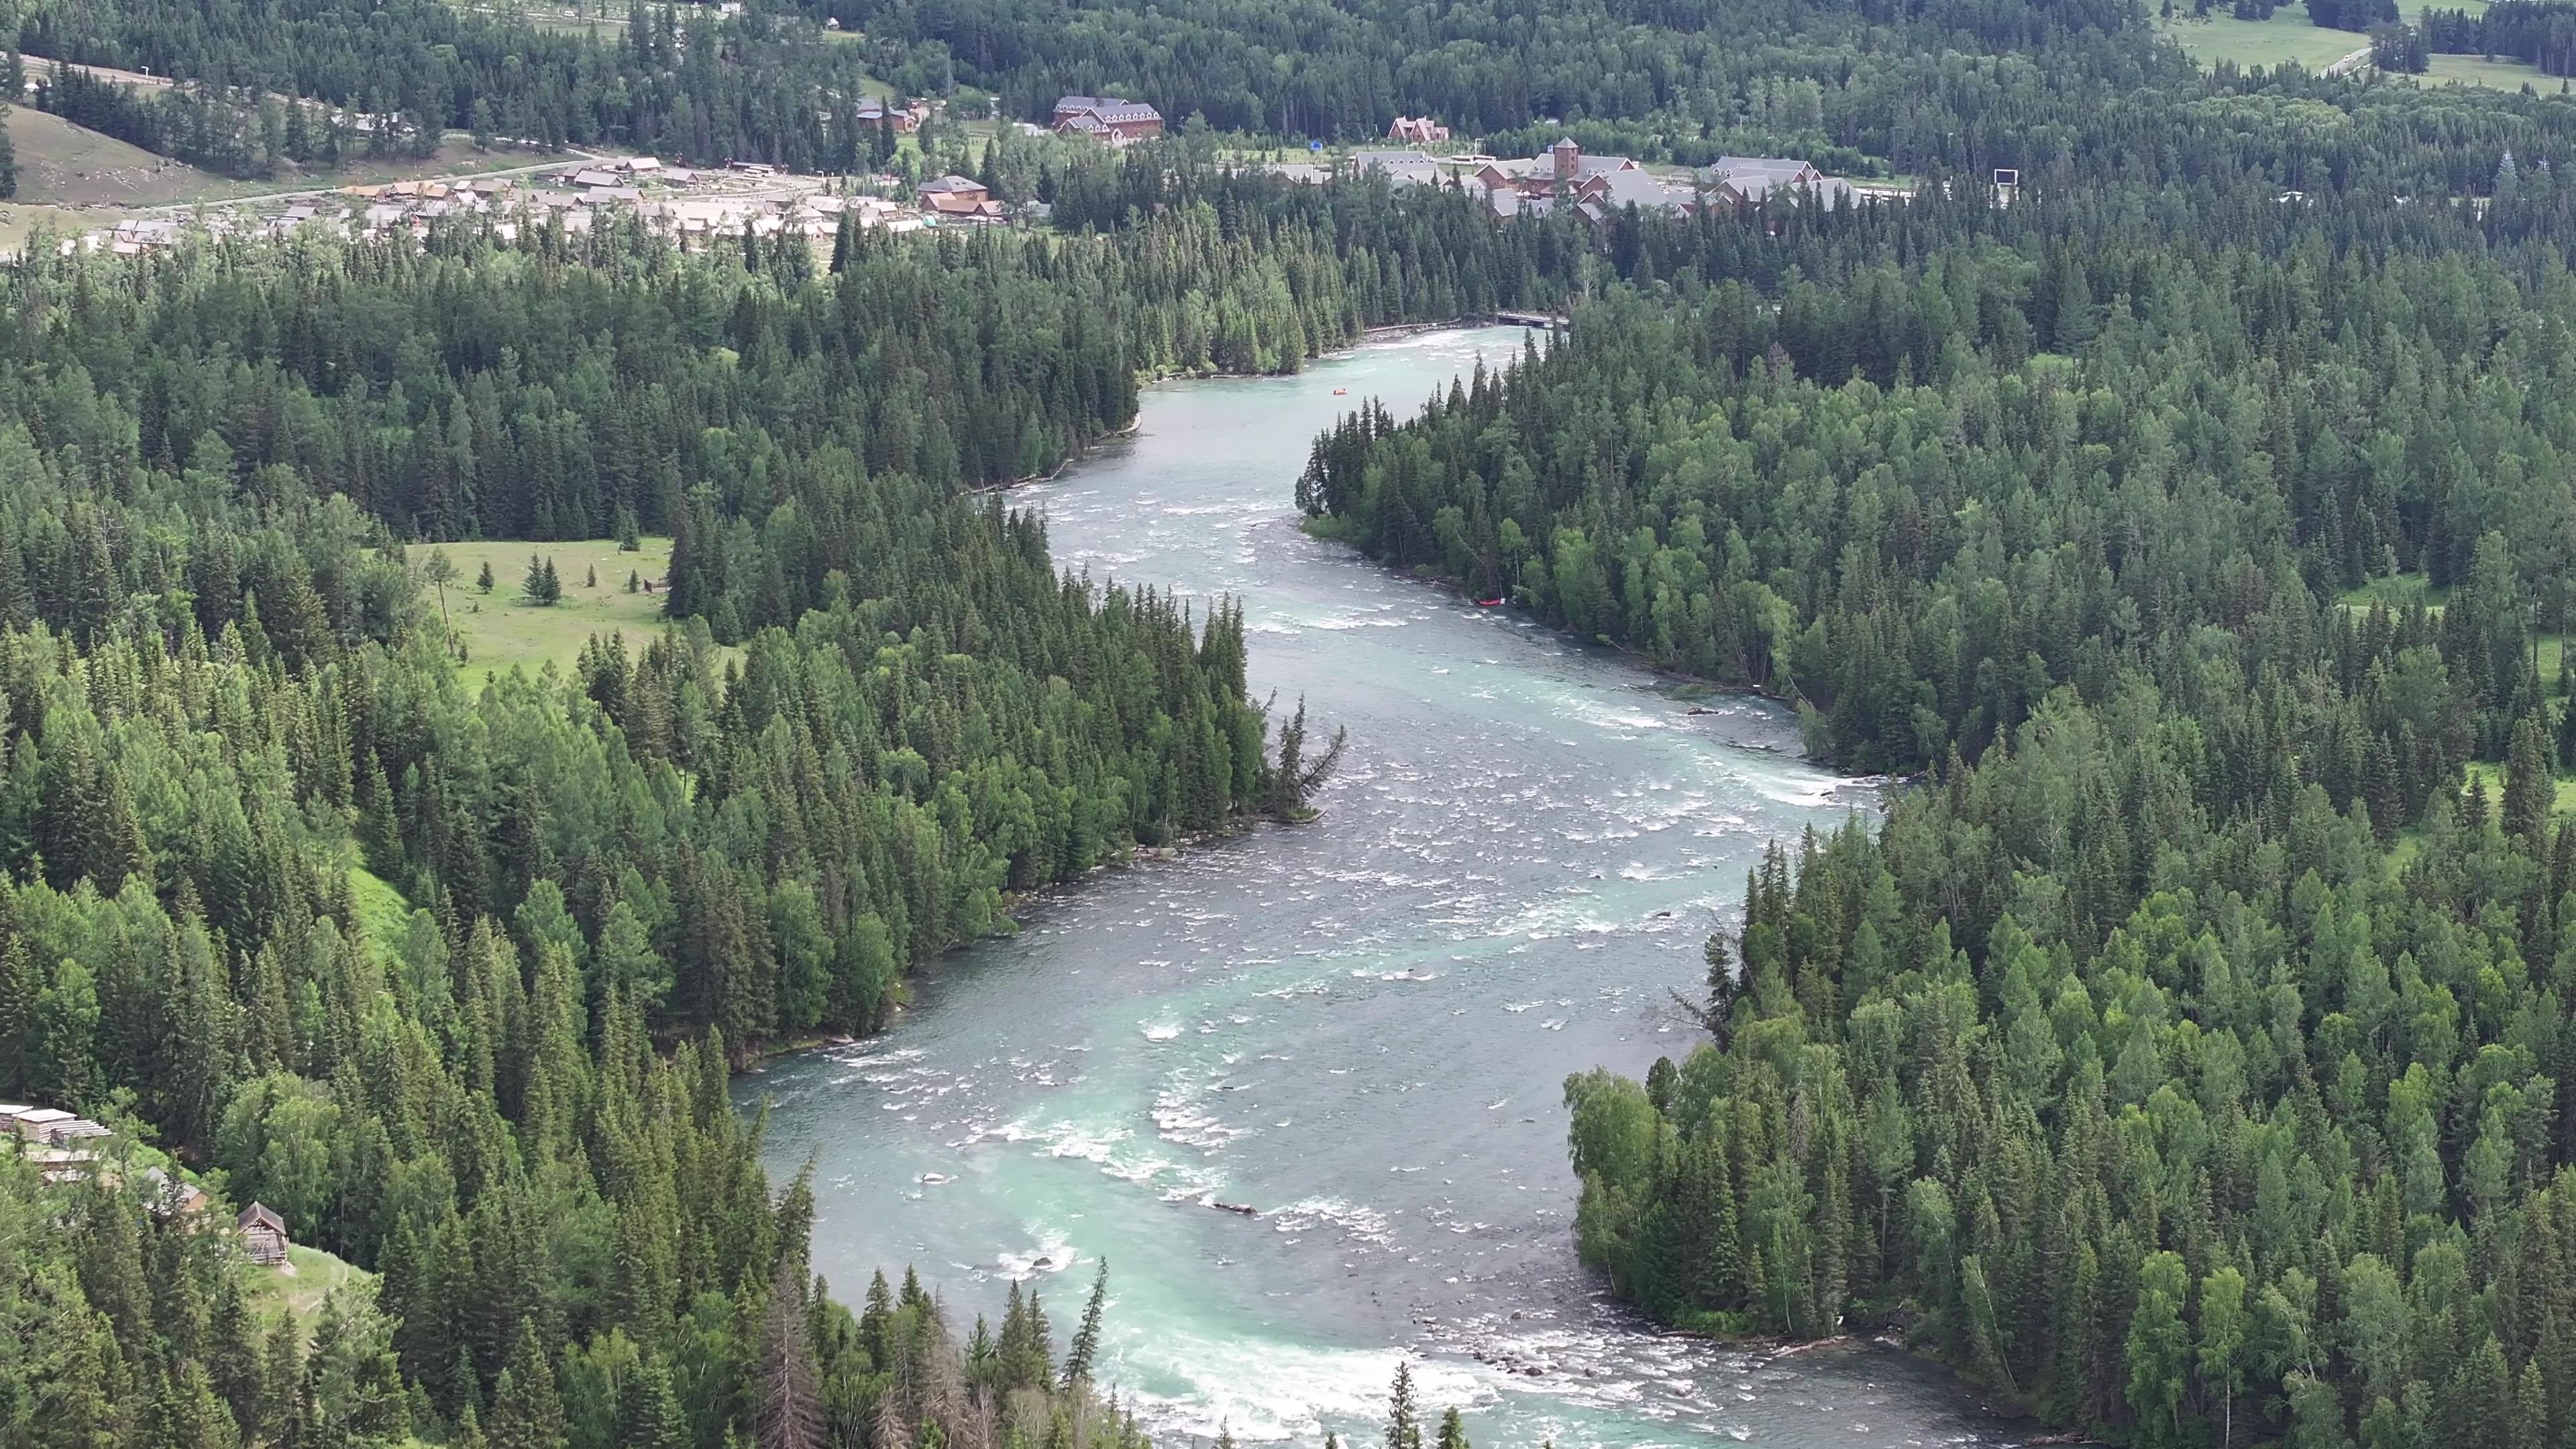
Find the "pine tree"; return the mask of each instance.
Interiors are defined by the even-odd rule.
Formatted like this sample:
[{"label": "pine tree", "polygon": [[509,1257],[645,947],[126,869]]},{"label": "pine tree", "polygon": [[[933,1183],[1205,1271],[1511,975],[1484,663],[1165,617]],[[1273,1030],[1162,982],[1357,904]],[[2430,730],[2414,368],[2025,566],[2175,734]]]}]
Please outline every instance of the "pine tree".
[{"label": "pine tree", "polygon": [[561,585],[552,560],[531,554],[522,585],[522,595],[530,603],[541,607],[554,605],[561,597]]},{"label": "pine tree", "polygon": [[1062,1384],[1066,1392],[1077,1392],[1080,1385],[1090,1378],[1101,1338],[1108,1267],[1104,1258],[1098,1265],[1093,1286],[1063,1367]]},{"label": "pine tree", "polygon": [[1419,1419],[1409,1362],[1399,1360],[1391,1388],[1384,1440],[1385,1449],[1423,1449],[1423,1434]]},{"label": "pine tree", "polygon": [[2555,799],[2555,779],[2550,760],[2550,745],[2538,714],[2533,714],[2517,722],[2512,731],[2502,806],[2502,824],[2508,837],[2523,841],[2534,851],[2546,845],[2545,831]]},{"label": "pine tree", "polygon": [[647,1357],[620,1387],[616,1443],[623,1449],[686,1449],[688,1438],[686,1421],[666,1364],[657,1356]]},{"label": "pine tree", "polygon": [[568,1440],[564,1414],[557,1392],[552,1366],[532,1320],[522,1318],[507,1362],[494,1386],[487,1436],[492,1449],[562,1449]]}]

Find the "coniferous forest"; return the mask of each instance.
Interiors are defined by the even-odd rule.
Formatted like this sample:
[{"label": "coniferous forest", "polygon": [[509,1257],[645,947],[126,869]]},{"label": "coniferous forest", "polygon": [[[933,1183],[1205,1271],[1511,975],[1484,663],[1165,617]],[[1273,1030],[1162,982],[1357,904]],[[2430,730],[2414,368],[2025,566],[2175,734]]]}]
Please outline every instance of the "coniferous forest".
[{"label": "coniferous forest", "polygon": [[[235,173],[470,130],[514,141],[847,169],[877,141],[854,107],[870,79],[1041,119],[1059,90],[1138,94],[1190,137],[996,181],[1051,226],[676,250],[633,229],[441,227],[419,245],[201,240],[137,258],[32,247],[0,277],[0,1099],[62,1104],[118,1129],[107,1165],[68,1185],[0,1155],[0,1444],[111,1446],[1133,1446],[1137,1425],[1091,1382],[1104,1294],[1066,1338],[1016,1289],[995,1327],[909,1278],[826,1285],[808,1261],[813,1189],[769,1181],[727,1073],[772,1047],[884,1026],[914,965],[1005,926],[1010,901],[1150,846],[1305,812],[1304,718],[1260,703],[1238,608],[1061,570],[1040,521],[993,495],[1133,423],[1144,378],[1285,371],[1377,324],[1563,308],[1563,335],[1407,414],[1373,403],[1318,440],[1298,491],[1314,530],[1670,671],[1784,700],[1817,758],[1889,780],[1886,816],[1776,848],[1708,947],[1694,1050],[1636,1082],[1597,1072],[1567,1082],[1581,1254],[1645,1314],[1694,1331],[1810,1338],[1886,1327],[2051,1422],[2142,1446],[2576,1449],[2576,820],[2557,807],[2575,758],[2576,446],[2575,99],[2190,65],[2135,4],[1314,7],[827,3],[637,10],[607,39],[428,0],[100,1],[18,14],[48,108]],[[1466,188],[1229,172],[1204,131],[1358,140],[1426,111],[1512,156],[1564,135],[1665,163],[1774,151],[1912,187],[1901,201],[1493,221]],[[475,682],[411,544],[634,535],[671,536],[664,633],[591,642],[570,666]],[[158,1185],[178,1170],[373,1275],[282,1315]],[[2568,66],[2561,4],[2422,16],[2431,47]],[[81,65],[144,68],[187,84],[151,100],[83,77]],[[1399,1377],[1388,1443],[1426,1437]]]}]

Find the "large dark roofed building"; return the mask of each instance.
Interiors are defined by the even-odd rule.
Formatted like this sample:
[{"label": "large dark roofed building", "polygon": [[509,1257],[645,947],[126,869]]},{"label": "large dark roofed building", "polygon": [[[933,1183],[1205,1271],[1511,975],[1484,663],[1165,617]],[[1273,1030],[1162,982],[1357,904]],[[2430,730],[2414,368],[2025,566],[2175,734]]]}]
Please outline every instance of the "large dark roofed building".
[{"label": "large dark roofed building", "polygon": [[1162,114],[1151,105],[1122,98],[1067,95],[1058,99],[1051,124],[1058,133],[1091,135],[1114,146],[1163,134]]}]

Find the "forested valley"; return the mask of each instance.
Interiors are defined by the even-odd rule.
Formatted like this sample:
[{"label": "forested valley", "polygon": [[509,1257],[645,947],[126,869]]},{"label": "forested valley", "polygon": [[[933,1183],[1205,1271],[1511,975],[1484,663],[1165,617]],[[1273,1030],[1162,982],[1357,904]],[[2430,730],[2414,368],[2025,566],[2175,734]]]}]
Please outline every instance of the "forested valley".
[{"label": "forested valley", "polygon": [[[1775,851],[1709,947],[1699,1049],[1636,1083],[1597,1073],[1567,1083],[1583,1256],[1647,1314],[1691,1330],[1812,1337],[1886,1325],[2054,1422],[2144,1445],[2576,1449],[2576,830],[2556,807],[2576,738],[2563,646],[2576,623],[2569,101],[2191,66],[2128,5],[1763,6],[1562,8],[873,6],[638,11],[606,41],[440,4],[100,2],[21,14],[27,56],[175,75],[198,89],[151,102],[38,65],[46,104],[237,170],[439,134],[845,169],[888,139],[855,118],[866,80],[933,95],[976,84],[1033,119],[1063,90],[1138,92],[1194,134],[1076,166],[993,161],[997,191],[1051,202],[1052,227],[677,250],[634,229],[439,227],[419,246],[205,240],[135,259],[34,249],[0,278],[0,1098],[65,1104],[118,1129],[112,1167],[68,1187],[0,1158],[0,1441],[31,1446],[1131,1446],[1137,1424],[1090,1383],[1103,1295],[1058,1357],[1045,1307],[1015,1291],[996,1328],[915,1282],[825,1285],[809,1260],[813,1186],[770,1183],[726,1076],[769,1048],[884,1025],[914,965],[1006,926],[1009,901],[1149,847],[1304,811],[1300,774],[1274,763],[1294,717],[1249,679],[1238,608],[1060,570],[1041,521],[987,496],[1127,427],[1153,375],[1285,371],[1380,324],[1567,308],[1565,334],[1429,403],[1373,404],[1318,441],[1299,491],[1315,530],[1673,671],[1789,701],[1817,757],[1892,778],[1887,815]],[[1370,138],[1396,113],[1437,112],[1504,155],[1555,139],[1686,164],[1747,150],[1915,182],[1909,203],[1494,222],[1464,190],[1228,172],[1204,132]],[[592,642],[570,667],[479,681],[413,544],[669,535],[665,633]],[[286,1316],[250,1292],[231,1244],[152,1195],[179,1168],[375,1276]],[[2552,6],[2511,3],[2480,22],[2506,48],[2553,45]],[[1400,1386],[1390,1444],[1426,1437]]]}]

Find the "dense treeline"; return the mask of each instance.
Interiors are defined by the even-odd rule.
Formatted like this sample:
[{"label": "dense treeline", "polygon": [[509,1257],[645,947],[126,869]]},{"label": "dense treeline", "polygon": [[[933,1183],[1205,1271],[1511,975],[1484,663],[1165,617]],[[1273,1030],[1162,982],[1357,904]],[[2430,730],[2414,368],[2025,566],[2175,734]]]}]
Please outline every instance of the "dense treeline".
[{"label": "dense treeline", "polygon": [[1889,80],[1881,64],[1943,48],[1997,51],[2038,48],[2069,36],[2117,33],[2140,25],[2138,7],[2116,2],[2046,5],[1971,0],[1916,6],[1794,4],[1714,10],[1625,0],[1541,7],[1489,2],[1427,10],[1395,4],[1199,4],[1180,11],[1139,6],[1077,6],[1050,0],[959,0],[933,5],[817,0],[804,8],[888,44],[904,43],[909,64],[889,77],[952,75],[993,92],[1009,114],[1043,119],[1063,92],[1130,94],[1157,104],[1175,126],[1194,116],[1219,130],[1341,139],[1380,137],[1395,114],[1437,114],[1464,133],[1504,132],[1548,117],[1638,120],[1659,114],[1705,123],[1712,133],[1785,135],[1815,121],[1820,94],[1842,86],[1834,61],[1870,67],[1869,86]]},{"label": "dense treeline", "polygon": [[[1742,930],[1712,942],[1710,1021],[1722,1043],[1637,1085],[1597,1074],[1568,1083],[1584,1196],[1578,1239],[1624,1291],[1673,1320],[1813,1334],[1899,1314],[1930,1346],[2051,1416],[2155,1445],[2280,1437],[2289,1444],[2561,1445],[2568,1441],[2570,1132],[2570,832],[2472,795],[2437,799],[2419,846],[2402,869],[2380,851],[2361,805],[2339,813],[2320,784],[2297,790],[2290,810],[2211,789],[2197,720],[2139,682],[2098,707],[2064,692],[2004,750],[1896,803],[1881,837],[1853,827],[1767,862],[1751,885]],[[2507,788],[2547,790],[2545,753]]]},{"label": "dense treeline", "polygon": [[[384,1275],[331,1286],[310,1310],[294,1311],[244,1269],[229,1234],[208,1230],[154,1188],[148,1150],[119,1146],[110,1169],[81,1184],[45,1185],[14,1153],[0,1159],[0,1221],[13,1253],[0,1285],[0,1320],[11,1332],[0,1423],[11,1444],[68,1449],[231,1449],[259,1445],[394,1449],[438,1443],[558,1449],[678,1449],[692,1445],[995,1445],[1020,1442],[1145,1449],[1134,1421],[1091,1389],[1102,1304],[1099,1287],[1059,1372],[1042,1308],[1014,1285],[998,1335],[979,1317],[962,1344],[946,1308],[907,1273],[899,1295],[878,1275],[855,1316],[803,1277],[812,1203],[801,1181],[774,1208],[765,1198],[721,1081],[630,1044],[643,1114],[620,1125],[620,1183],[669,1198],[673,1181],[652,1178],[654,1154],[677,1149],[696,1158],[680,1187],[715,1189],[721,1200],[678,1239],[692,1248],[649,1283],[628,1276],[606,1303],[549,1255],[586,1246],[602,1219],[615,1218],[619,1255],[652,1241],[654,1209],[496,1190],[504,1259],[472,1259],[482,1234],[447,1223],[434,1262],[406,1237]],[[519,1285],[519,1300],[481,1287],[533,1269],[553,1276]],[[439,1371],[413,1373],[418,1354],[454,1347]],[[564,1204],[583,1209],[580,1221],[529,1216]],[[495,1332],[503,1349],[488,1367],[475,1344]],[[547,1345],[567,1331],[585,1336],[558,1356]]]},{"label": "dense treeline", "polygon": [[[28,6],[20,18],[18,49],[72,66],[113,66],[194,83],[204,105],[231,97],[237,124],[259,119],[255,96],[310,99],[432,141],[449,128],[529,146],[626,146],[703,163],[753,159],[803,170],[852,170],[869,151],[877,128],[857,118],[870,58],[865,47],[828,37],[811,22],[752,13],[720,18],[711,7],[637,5],[609,39],[533,26],[523,19],[426,0],[357,1],[114,0],[100,4]],[[945,94],[946,80],[923,89]]]}]

